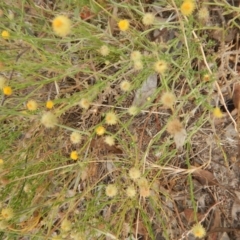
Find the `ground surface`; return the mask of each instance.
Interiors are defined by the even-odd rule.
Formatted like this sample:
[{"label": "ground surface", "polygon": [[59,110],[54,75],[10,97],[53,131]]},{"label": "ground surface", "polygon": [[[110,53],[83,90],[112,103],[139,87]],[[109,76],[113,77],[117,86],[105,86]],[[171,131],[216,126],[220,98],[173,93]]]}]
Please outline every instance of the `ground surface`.
[{"label": "ground surface", "polygon": [[[1,194],[0,239],[172,239],[199,239],[193,233],[193,226],[200,222],[207,232],[202,239],[215,240],[240,239],[240,193],[239,189],[240,179],[239,147],[237,107],[240,97],[234,87],[239,80],[240,63],[239,58],[240,9],[239,1],[230,0],[196,1],[193,13],[185,14],[180,0],[138,1],[104,1],[42,1],[6,1],[0,4],[0,28],[2,35],[0,42],[0,85],[1,89],[0,124],[0,166]],[[61,14],[71,20],[71,26],[59,34],[52,26],[53,19]],[[143,20],[146,13],[151,13],[156,18],[148,25]],[[120,26],[119,22],[126,19],[130,26]],[[43,121],[45,113],[52,113],[52,118]],[[53,107],[45,108],[48,99],[54,103]],[[73,131],[81,140],[71,138]],[[167,100],[162,97],[167,93],[171,95]],[[114,114],[111,119],[107,118],[109,112]],[[142,58],[134,59],[140,52]],[[11,87],[12,93],[8,92],[6,87]]]}]

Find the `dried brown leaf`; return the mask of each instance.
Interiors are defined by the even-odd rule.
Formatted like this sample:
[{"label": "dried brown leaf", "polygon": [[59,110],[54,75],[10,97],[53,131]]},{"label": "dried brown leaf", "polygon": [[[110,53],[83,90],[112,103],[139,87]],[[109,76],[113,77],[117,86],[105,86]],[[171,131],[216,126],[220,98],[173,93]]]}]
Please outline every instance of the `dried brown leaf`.
[{"label": "dried brown leaf", "polygon": [[218,183],[214,176],[210,171],[201,169],[197,169],[197,170],[193,172],[192,176],[196,179],[203,185],[211,186],[212,185],[217,185]]},{"label": "dried brown leaf", "polygon": [[148,77],[147,80],[144,81],[142,85],[136,92],[134,100],[132,105],[137,107],[141,107],[145,105],[147,101],[147,99],[153,95],[157,87],[157,74],[153,74]]}]

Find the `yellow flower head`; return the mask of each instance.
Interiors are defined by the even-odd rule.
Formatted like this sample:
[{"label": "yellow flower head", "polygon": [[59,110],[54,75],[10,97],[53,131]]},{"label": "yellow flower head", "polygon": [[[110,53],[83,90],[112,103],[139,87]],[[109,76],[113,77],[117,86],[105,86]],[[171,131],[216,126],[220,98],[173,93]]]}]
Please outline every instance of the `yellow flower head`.
[{"label": "yellow flower head", "polygon": [[199,223],[196,224],[196,226],[195,224],[191,230],[192,233],[195,237],[202,238],[206,235],[206,231],[204,227]]},{"label": "yellow flower head", "polygon": [[52,109],[54,105],[54,102],[50,100],[49,99],[46,103],[46,108],[48,109]]},{"label": "yellow flower head", "polygon": [[129,21],[126,19],[122,20],[121,19],[118,23],[118,26],[121,31],[127,31],[129,28]]},{"label": "yellow flower head", "polygon": [[106,130],[103,126],[98,126],[95,130],[96,134],[100,136],[104,134]]},{"label": "yellow flower head", "polygon": [[57,36],[64,37],[68,35],[69,33],[70,35],[71,29],[71,21],[68,17],[60,15],[60,16],[55,17],[52,22],[52,26],[53,30]]},{"label": "yellow flower head", "polygon": [[70,155],[70,158],[73,160],[77,160],[78,159],[78,155],[77,151],[72,151]]},{"label": "yellow flower head", "polygon": [[188,16],[192,14],[195,8],[195,5],[194,0],[185,0],[182,4],[180,8],[181,11],[184,16]]},{"label": "yellow flower head", "polygon": [[223,117],[223,114],[220,108],[218,107],[217,107],[213,109],[213,115],[214,117],[219,118]]},{"label": "yellow flower head", "polygon": [[118,119],[116,114],[113,112],[108,112],[106,115],[105,119],[106,123],[106,124],[110,125],[114,125],[117,124]]},{"label": "yellow flower head", "polygon": [[154,67],[154,69],[157,73],[162,74],[166,71],[168,67],[166,62],[163,60],[157,60],[159,61],[155,62]]},{"label": "yellow flower head", "polygon": [[8,31],[4,30],[5,31],[2,31],[1,35],[3,39],[9,39],[10,37],[10,33]]},{"label": "yellow flower head", "polygon": [[28,110],[33,111],[35,111],[37,109],[38,105],[36,101],[34,100],[29,100],[26,105]]},{"label": "yellow flower head", "polygon": [[7,86],[3,87],[3,92],[6,96],[10,96],[12,93],[12,88],[10,86]]}]

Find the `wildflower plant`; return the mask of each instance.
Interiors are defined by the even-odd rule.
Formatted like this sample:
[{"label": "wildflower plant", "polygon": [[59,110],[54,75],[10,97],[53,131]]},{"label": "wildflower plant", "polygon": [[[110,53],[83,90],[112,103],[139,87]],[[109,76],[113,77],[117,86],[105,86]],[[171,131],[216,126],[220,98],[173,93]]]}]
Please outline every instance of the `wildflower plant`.
[{"label": "wildflower plant", "polygon": [[[202,224],[192,227],[186,212],[192,210],[195,220],[199,219],[201,209],[212,209],[210,204],[200,201],[197,183],[201,181],[202,174],[196,175],[200,169],[211,174],[218,163],[216,152],[221,161],[218,169],[213,173],[220,183],[209,190],[208,183],[204,192],[206,199],[216,197],[216,202],[221,202],[222,221],[232,228],[231,223],[237,221],[228,206],[235,206],[233,195],[218,186],[233,186],[238,183],[231,179],[238,179],[235,170],[237,134],[229,134],[237,129],[237,109],[229,109],[233,86],[238,81],[239,65],[239,12],[235,1],[213,1],[208,2],[198,0],[158,1],[108,1],[57,1],[53,4],[49,1],[14,1],[14,8],[6,1],[1,1],[0,20],[0,127],[0,179],[1,183],[0,206],[0,230],[2,239],[36,238],[41,239],[132,239],[143,238],[156,239],[157,235],[166,239],[178,239],[181,234],[185,239],[189,233],[197,238],[205,237],[203,226],[209,226],[209,217],[202,219]],[[181,218],[170,218],[181,213],[186,215],[183,229]],[[180,194],[184,190],[185,195]]]}]

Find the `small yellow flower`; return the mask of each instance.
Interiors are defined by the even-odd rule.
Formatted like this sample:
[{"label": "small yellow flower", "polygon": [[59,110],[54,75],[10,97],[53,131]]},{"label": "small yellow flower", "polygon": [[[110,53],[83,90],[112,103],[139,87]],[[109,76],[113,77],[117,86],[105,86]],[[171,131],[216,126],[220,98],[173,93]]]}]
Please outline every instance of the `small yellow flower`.
[{"label": "small yellow flower", "polygon": [[77,151],[72,151],[70,155],[70,158],[73,160],[77,160],[78,159],[78,155]]},{"label": "small yellow flower", "polygon": [[69,33],[70,35],[71,29],[71,21],[68,17],[60,15],[60,16],[55,17],[52,22],[53,32],[54,30],[55,34],[61,37],[64,37],[68,35]]},{"label": "small yellow flower", "polygon": [[154,67],[154,69],[157,73],[162,74],[166,71],[168,67],[166,62],[163,60],[157,60],[159,61],[155,62]]},{"label": "small yellow flower", "polygon": [[26,105],[28,110],[33,111],[35,111],[38,107],[38,105],[36,101],[34,100],[29,100]]},{"label": "small yellow flower", "polygon": [[140,178],[141,174],[140,170],[134,167],[129,170],[129,175],[131,179],[135,180],[139,178]]},{"label": "small yellow flower", "polygon": [[113,112],[108,112],[106,115],[105,119],[106,123],[106,124],[110,125],[114,125],[117,124],[118,119],[116,114]]},{"label": "small yellow flower", "polygon": [[3,39],[9,39],[10,37],[10,33],[8,31],[4,30],[5,31],[2,31],[1,35]]},{"label": "small yellow flower", "polygon": [[54,105],[54,102],[50,100],[49,99],[46,103],[46,108],[48,109],[52,109]]},{"label": "small yellow flower", "polygon": [[115,184],[109,184],[106,188],[105,192],[108,197],[113,197],[117,195],[117,188]]},{"label": "small yellow flower", "polygon": [[95,130],[96,134],[100,136],[104,134],[106,130],[103,126],[98,126]]},{"label": "small yellow flower", "polygon": [[207,82],[210,81],[211,77],[209,74],[204,74],[202,78],[203,80],[203,81]]},{"label": "small yellow flower", "polygon": [[57,122],[57,118],[53,113],[49,112],[46,112],[42,115],[41,122],[46,128],[52,128],[56,126],[54,125],[56,125],[58,121]]},{"label": "small yellow flower", "polygon": [[6,78],[2,76],[0,76],[0,89],[3,89],[6,83]]},{"label": "small yellow flower", "polygon": [[133,61],[141,60],[142,56],[141,52],[139,51],[133,51],[130,56],[130,59]]},{"label": "small yellow flower", "polygon": [[79,103],[80,107],[85,108],[83,109],[88,109],[90,106],[90,101],[88,99],[84,98],[82,99],[81,99]]},{"label": "small yellow flower", "polygon": [[3,87],[3,92],[6,96],[10,96],[12,93],[12,88],[10,86],[7,86]]},{"label": "small yellow flower", "polygon": [[223,114],[220,108],[218,107],[217,107],[213,109],[213,116],[217,118],[222,118],[223,116]]},{"label": "small yellow flower", "polygon": [[206,231],[204,227],[199,223],[196,224],[196,226],[195,224],[191,230],[192,233],[195,237],[202,238],[206,235]]},{"label": "small yellow flower", "polygon": [[109,46],[104,45],[100,47],[102,48],[99,49],[99,51],[102,56],[106,56],[109,55],[110,51],[111,50],[107,47]]},{"label": "small yellow flower", "polygon": [[188,16],[192,14],[195,8],[195,5],[194,0],[185,0],[182,4],[180,8],[181,11],[184,16]]},{"label": "small yellow flower", "polygon": [[145,26],[152,25],[154,23],[155,17],[152,13],[146,13],[143,17],[142,21]]},{"label": "small yellow flower", "polygon": [[2,209],[1,213],[2,217],[6,220],[9,220],[13,218],[14,214],[14,213],[12,208],[6,208]]},{"label": "small yellow flower", "polygon": [[122,20],[121,19],[118,23],[118,26],[121,31],[127,31],[129,28],[129,21],[126,19]]},{"label": "small yellow flower", "polygon": [[125,80],[121,82],[120,85],[121,90],[125,92],[129,91],[131,88],[131,83],[129,81]]},{"label": "small yellow flower", "polygon": [[111,136],[106,136],[104,140],[104,142],[110,146],[113,146],[115,143],[115,141],[113,137]]},{"label": "small yellow flower", "polygon": [[64,232],[68,232],[69,231],[72,229],[72,224],[70,220],[66,219],[64,219],[61,224],[61,228]]},{"label": "small yellow flower", "polygon": [[80,143],[80,142],[82,138],[81,134],[77,132],[72,132],[70,136],[70,139],[73,144],[75,144]]}]

